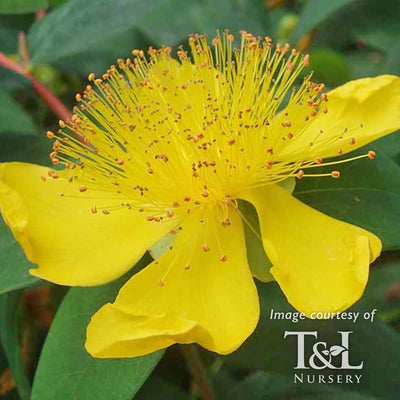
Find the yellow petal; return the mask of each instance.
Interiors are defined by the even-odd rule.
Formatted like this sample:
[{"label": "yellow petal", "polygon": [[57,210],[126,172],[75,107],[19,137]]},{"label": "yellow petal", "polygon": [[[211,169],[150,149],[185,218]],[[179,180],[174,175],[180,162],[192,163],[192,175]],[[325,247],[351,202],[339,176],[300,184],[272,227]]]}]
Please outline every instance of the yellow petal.
[{"label": "yellow petal", "polygon": [[[171,345],[175,343],[189,343],[196,342],[209,350],[224,354],[234,351],[254,330],[259,318],[259,305],[257,293],[247,262],[241,221],[238,213],[232,212],[230,217],[233,224],[225,228],[212,214],[203,224],[199,223],[199,217],[193,216],[184,221],[173,248],[136,275],[122,288],[114,304],[106,304],[94,315],[88,327],[86,347],[89,353],[97,357],[133,357],[143,355]],[[207,237],[208,252],[201,250]],[[227,258],[225,262],[219,260],[224,253]]]},{"label": "yellow petal", "polygon": [[[152,244],[169,231],[177,222],[160,223],[148,222],[145,214],[126,210],[111,211],[109,215],[105,215],[99,210],[95,215],[91,211],[91,207],[96,201],[93,196],[101,197],[107,195],[98,191],[94,195],[90,190],[80,194],[78,183],[70,183],[65,179],[52,179],[48,177],[49,168],[23,163],[2,163],[0,167],[0,211],[16,238],[23,248],[28,259],[40,267],[29,271],[34,275],[56,283],[68,285],[98,285],[115,279],[131,268],[134,264]],[[117,200],[98,200],[111,206],[116,205]],[[47,177],[45,182],[40,177]]]},{"label": "yellow petal", "polygon": [[400,78],[392,75],[384,75],[373,78],[365,78],[351,81],[335,89],[328,93],[328,100],[326,104],[328,112],[318,114],[314,120],[298,138],[293,138],[292,142],[278,155],[286,159],[294,159],[300,156],[311,159],[316,156],[327,157],[337,156],[339,149],[346,153],[354,150],[367,144],[400,128]]},{"label": "yellow petal", "polygon": [[264,246],[273,266],[271,271],[290,303],[298,310],[309,316],[314,312],[332,312],[345,310],[360,298],[368,281],[369,265],[381,252],[381,242],[375,235],[363,229],[332,218],[300,202],[277,185],[260,187],[243,194],[243,198],[253,203],[259,215]]}]

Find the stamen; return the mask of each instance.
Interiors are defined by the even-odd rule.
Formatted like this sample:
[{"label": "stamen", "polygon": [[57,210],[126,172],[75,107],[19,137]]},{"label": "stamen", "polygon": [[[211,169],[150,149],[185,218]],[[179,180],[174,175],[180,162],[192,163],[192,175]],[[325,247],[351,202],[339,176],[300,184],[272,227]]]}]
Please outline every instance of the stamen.
[{"label": "stamen", "polygon": [[[64,197],[92,196],[95,203],[88,211],[96,217],[116,212],[137,212],[149,223],[165,223],[174,218],[178,221],[189,214],[204,219],[204,236],[196,247],[208,251],[208,217],[218,212],[218,218],[213,222],[216,238],[220,229],[230,227],[229,210],[235,207],[237,194],[247,189],[281,182],[290,177],[340,177],[338,170],[322,174],[305,174],[310,167],[331,166],[364,158],[375,159],[375,152],[338,161],[325,162],[320,155],[327,146],[342,156],[341,146],[356,145],[356,130],[362,127],[361,121],[354,121],[354,125],[337,131],[334,126],[323,126],[310,136],[310,124],[328,111],[329,103],[324,84],[312,82],[310,73],[297,85],[299,77],[310,62],[310,57],[285,44],[274,45],[270,37],[261,38],[241,30],[239,48],[234,47],[234,36],[228,31],[219,34],[209,43],[204,35],[192,34],[189,39],[189,51],[179,48],[176,61],[169,46],[159,49],[149,48],[147,53],[138,49],[132,50],[132,58],[120,59],[98,78],[91,72],[88,77],[90,83],[82,93],[77,93],[73,116],[67,121],[60,120],[58,132],[47,131],[45,136],[54,141],[50,158],[53,165],[63,165],[65,170],[48,172],[49,178],[73,181],[70,193],[63,193]],[[218,243],[216,251],[222,261],[229,256]]]}]

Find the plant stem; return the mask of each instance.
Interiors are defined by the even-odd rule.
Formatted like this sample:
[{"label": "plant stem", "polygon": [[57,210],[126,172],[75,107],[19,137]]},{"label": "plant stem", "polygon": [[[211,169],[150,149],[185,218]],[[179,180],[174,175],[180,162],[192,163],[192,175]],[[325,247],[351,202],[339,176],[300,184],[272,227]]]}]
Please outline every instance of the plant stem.
[{"label": "plant stem", "polygon": [[216,398],[214,393],[211,387],[207,373],[205,368],[202,362],[198,352],[195,346],[191,344],[187,345],[182,345],[180,346],[186,362],[189,369],[198,388],[201,393],[202,400],[215,400]]},{"label": "plant stem", "polygon": [[[55,114],[60,118],[64,120],[69,120],[72,115],[70,111],[58,98],[54,93],[41,82],[39,82],[27,68],[15,62],[8,57],[0,51],[0,65],[17,73],[24,76],[31,81],[33,87],[36,92]],[[24,52],[24,56],[26,56],[28,52]],[[26,62],[28,61],[24,60]]]}]

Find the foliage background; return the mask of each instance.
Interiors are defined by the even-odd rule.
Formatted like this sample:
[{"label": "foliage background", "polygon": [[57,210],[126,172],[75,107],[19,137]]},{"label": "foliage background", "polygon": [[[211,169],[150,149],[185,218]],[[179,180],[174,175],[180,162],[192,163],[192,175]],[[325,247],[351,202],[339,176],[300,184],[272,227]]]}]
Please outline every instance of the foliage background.
[{"label": "foliage background", "polygon": [[[128,56],[133,48],[166,45],[179,46],[191,32],[206,32],[212,37],[216,29],[229,28],[233,33],[243,28],[255,34],[272,36],[276,41],[287,42],[310,53],[316,80],[324,81],[328,87],[334,87],[352,79],[388,73],[400,75],[400,0],[152,0],[0,0],[0,133],[0,161],[18,160],[49,165],[49,145],[43,134],[47,129],[55,129],[59,117],[37,92],[37,81],[41,82],[71,109],[74,102],[74,93],[83,89],[88,72],[101,73],[118,58]],[[337,321],[305,321],[296,324],[269,320],[270,310],[292,310],[275,283],[259,285],[262,308],[261,321],[254,335],[233,355],[222,357],[198,349],[217,399],[257,400],[278,399],[347,399],[352,400],[397,399],[400,391],[400,136],[394,134],[369,146],[379,152],[376,162],[359,161],[343,166],[341,180],[304,180],[296,185],[295,195],[307,203],[333,216],[370,229],[383,239],[385,252],[371,268],[371,278],[364,297],[354,308],[360,310],[378,309],[378,320],[373,323],[362,321],[355,324]],[[91,314],[106,302],[112,300],[126,277],[103,287],[69,289],[38,281],[28,274],[29,264],[5,225],[0,220],[0,399],[64,400],[197,399],[199,394],[178,346],[146,357],[122,360],[94,360],[83,349],[85,328]],[[354,360],[364,360],[363,378],[359,385],[293,385],[292,377],[296,354],[295,344],[283,340],[284,330],[318,330],[321,337],[335,345],[340,329],[353,330],[358,340],[351,344]],[[254,254],[252,263],[262,262]],[[20,73],[13,71],[20,64]],[[149,262],[145,257],[140,266]]]}]

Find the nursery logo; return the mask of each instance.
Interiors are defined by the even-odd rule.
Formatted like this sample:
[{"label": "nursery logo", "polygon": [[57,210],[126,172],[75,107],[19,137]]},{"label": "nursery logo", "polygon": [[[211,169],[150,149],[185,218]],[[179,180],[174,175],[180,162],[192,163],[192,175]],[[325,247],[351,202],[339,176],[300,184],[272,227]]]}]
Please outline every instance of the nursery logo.
[{"label": "nursery logo", "polygon": [[[325,341],[318,341],[318,331],[285,331],[284,336],[285,340],[289,336],[293,336],[297,337],[297,365],[293,368],[296,370],[323,370],[327,369],[332,370],[362,370],[364,362],[362,361],[357,364],[351,364],[349,359],[350,349],[350,335],[354,332],[350,331],[338,331],[339,339],[339,344],[329,346]],[[359,383],[362,375],[353,375],[349,374],[343,375],[339,374],[331,375],[324,375],[306,374],[302,373],[294,375],[294,383],[298,382],[303,383],[305,381],[309,383]],[[305,344],[310,344],[310,339],[314,339],[314,343],[311,351],[307,352]]]}]

